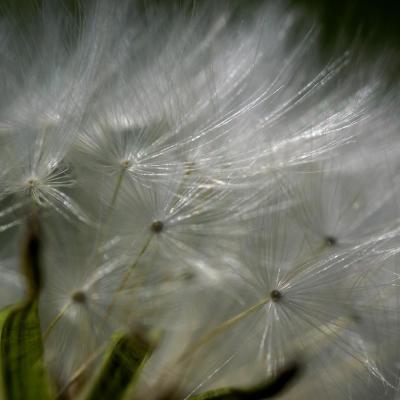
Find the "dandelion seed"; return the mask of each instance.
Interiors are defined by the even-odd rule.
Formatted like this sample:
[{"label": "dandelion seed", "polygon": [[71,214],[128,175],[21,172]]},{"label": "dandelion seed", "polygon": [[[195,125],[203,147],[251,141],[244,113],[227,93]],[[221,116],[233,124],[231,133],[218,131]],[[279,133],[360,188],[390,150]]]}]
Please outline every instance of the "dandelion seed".
[{"label": "dandelion seed", "polygon": [[272,301],[274,302],[278,302],[282,297],[282,293],[278,290],[275,289],[271,291],[270,296]]},{"label": "dandelion seed", "polygon": [[73,293],[71,297],[72,301],[79,304],[85,304],[87,300],[86,299],[86,294],[82,291],[77,291]]},{"label": "dandelion seed", "polygon": [[336,246],[338,242],[337,238],[336,238],[333,236],[326,236],[324,240],[325,240],[326,245],[330,247]]},{"label": "dandelion seed", "polygon": [[154,221],[151,226],[151,228],[152,232],[156,233],[160,233],[162,232],[164,228],[164,224],[160,221]]}]

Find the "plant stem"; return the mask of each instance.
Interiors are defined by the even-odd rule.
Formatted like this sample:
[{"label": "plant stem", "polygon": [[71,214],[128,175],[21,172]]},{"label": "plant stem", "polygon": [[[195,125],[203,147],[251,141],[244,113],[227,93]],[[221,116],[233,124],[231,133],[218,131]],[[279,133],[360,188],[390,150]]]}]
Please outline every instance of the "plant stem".
[{"label": "plant stem", "polygon": [[122,280],[120,285],[116,291],[111,302],[108,307],[106,313],[106,320],[109,318],[111,311],[115,304],[116,298],[120,292],[124,290],[129,279],[133,271],[136,267],[141,258],[148,248],[154,236],[154,234],[150,234],[144,245],[133,263],[128,269],[125,274]]},{"label": "plant stem", "polygon": [[103,344],[96,349],[81,365],[72,376],[69,380],[59,392],[56,397],[56,399],[60,399],[68,389],[85,371],[103,352],[106,348],[108,344]]},{"label": "plant stem", "polygon": [[120,172],[119,172],[116,185],[113,192],[110,204],[108,206],[107,212],[103,223],[99,233],[99,237],[98,241],[99,245],[97,249],[96,256],[95,264],[97,267],[99,259],[100,249],[103,244],[104,239],[107,233],[108,224],[118,197],[122,184],[126,172],[126,168],[121,168]]},{"label": "plant stem", "polygon": [[43,334],[43,340],[46,340],[51,332],[52,330],[60,319],[63,317],[70,307],[72,303],[70,302],[63,306],[59,312],[55,317],[50,323],[48,327],[46,329]]},{"label": "plant stem", "polygon": [[239,322],[253,313],[263,306],[267,304],[271,301],[270,295],[260,300],[258,303],[253,305],[231,318],[223,322],[219,325],[207,333],[202,336],[189,347],[178,359],[178,363],[186,360],[189,355],[191,355],[203,345],[222,333],[227,329]]}]

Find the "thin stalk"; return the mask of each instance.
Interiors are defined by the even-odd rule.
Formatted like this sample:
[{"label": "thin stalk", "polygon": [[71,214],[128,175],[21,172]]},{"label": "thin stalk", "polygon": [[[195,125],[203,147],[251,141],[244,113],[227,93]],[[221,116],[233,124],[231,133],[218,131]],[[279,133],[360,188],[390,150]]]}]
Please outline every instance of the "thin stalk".
[{"label": "thin stalk", "polygon": [[[118,176],[117,181],[107,213],[102,228],[99,233],[99,245],[96,252],[95,259],[95,265],[99,265],[100,252],[99,250],[106,235],[107,231],[107,225],[111,216],[112,212],[122,185],[123,179],[127,168],[122,168]],[[71,306],[73,302],[70,302],[65,305],[51,322],[45,331],[43,335],[43,339],[45,340],[51,332],[54,327],[65,314]],[[35,202],[33,199],[33,207],[37,207]]]},{"label": "thin stalk", "polygon": [[[178,365],[188,360],[194,353],[200,349],[200,347],[213,339],[222,333],[227,329],[249,316],[260,308],[272,301],[271,295],[269,295],[238,314],[226,320],[216,327],[202,336],[184,351],[182,355],[176,360],[176,364]],[[163,375],[163,379],[167,379],[169,369],[166,367],[166,371]]]},{"label": "thin stalk", "polygon": [[111,311],[115,304],[118,294],[125,289],[127,283],[133,271],[136,267],[141,258],[148,248],[154,236],[154,234],[150,234],[144,245],[135,260],[126,272],[122,280],[120,285],[116,291],[112,299],[112,300],[107,309],[106,316],[106,321],[110,315]]},{"label": "thin stalk", "polygon": [[48,327],[46,329],[43,334],[43,340],[46,340],[53,329],[57,323],[65,314],[71,306],[72,305],[71,301],[63,306],[59,312],[50,323]]},{"label": "thin stalk", "polygon": [[100,252],[99,250],[103,243],[105,237],[107,233],[107,229],[109,221],[121,188],[124,177],[126,172],[126,168],[121,168],[120,172],[118,175],[117,182],[113,192],[110,204],[108,205],[108,209],[101,229],[100,229],[98,242],[99,242],[98,250],[96,256],[96,266],[98,263],[98,257]]},{"label": "thin stalk", "polygon": [[56,397],[56,399],[61,399],[62,397],[68,389],[86,370],[91,364],[95,362],[98,357],[103,353],[107,346],[107,342],[97,348],[80,366],[65,385],[62,388],[59,392]]},{"label": "thin stalk", "polygon": [[271,301],[271,296],[269,295],[250,307],[231,318],[223,322],[219,325],[201,337],[190,346],[178,359],[178,363],[185,360],[202,346],[219,335],[232,326],[239,322],[253,313],[263,306],[267,304]]},{"label": "thin stalk", "polygon": [[[101,354],[105,349],[107,345],[102,345],[97,348],[93,353],[89,355],[87,359],[83,362],[70,379],[60,391],[55,399],[61,399],[64,394],[68,389],[86,370]],[[131,274],[137,265],[141,258],[148,248],[154,235],[153,232],[148,238],[135,260],[129,268],[121,282],[121,283],[113,297],[112,301],[108,307],[105,319],[106,322],[109,317],[111,312],[115,304],[116,298],[120,292],[124,289],[128,281]],[[51,330],[56,324],[61,317],[65,314],[71,303],[68,303],[60,312],[45,331],[45,338]]]}]

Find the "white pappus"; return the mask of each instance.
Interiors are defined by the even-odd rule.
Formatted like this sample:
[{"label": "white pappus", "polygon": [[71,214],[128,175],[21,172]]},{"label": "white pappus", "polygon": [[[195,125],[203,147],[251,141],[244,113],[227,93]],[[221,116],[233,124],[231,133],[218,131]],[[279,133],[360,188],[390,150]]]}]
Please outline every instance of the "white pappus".
[{"label": "white pappus", "polygon": [[0,108],[0,235],[4,238],[0,252],[0,304],[6,306],[23,297],[26,288],[18,266],[21,239],[33,212],[42,225],[44,286],[40,304],[45,356],[57,389],[69,388],[79,375],[81,387],[90,380],[113,333],[119,330],[150,332],[161,339],[144,368],[132,399],[162,396],[161,389],[174,387],[182,400],[211,388],[255,384],[272,377],[292,362],[298,362],[305,371],[280,399],[397,399],[400,347],[396,338],[400,323],[399,250],[399,118],[397,111],[400,101],[396,84],[388,91],[383,71],[389,55],[382,49],[381,61],[363,65],[356,45],[342,48],[324,59],[318,54],[319,25],[284,0],[259,4],[252,9],[227,2],[191,2],[186,6],[153,5],[137,0],[90,0],[76,8],[48,0],[39,7],[23,29],[7,14],[0,18],[1,91]]}]

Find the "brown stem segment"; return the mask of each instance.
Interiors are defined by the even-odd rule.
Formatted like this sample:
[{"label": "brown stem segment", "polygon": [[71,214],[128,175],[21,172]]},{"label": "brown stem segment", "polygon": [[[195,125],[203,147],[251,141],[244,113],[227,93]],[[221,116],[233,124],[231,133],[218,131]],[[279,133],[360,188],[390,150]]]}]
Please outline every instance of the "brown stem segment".
[{"label": "brown stem segment", "polygon": [[26,278],[28,286],[28,291],[29,299],[34,299],[38,296],[43,284],[43,280],[41,264],[41,256],[42,244],[39,220],[38,212],[35,208],[29,218],[27,226],[27,232],[22,251],[22,271]]}]

